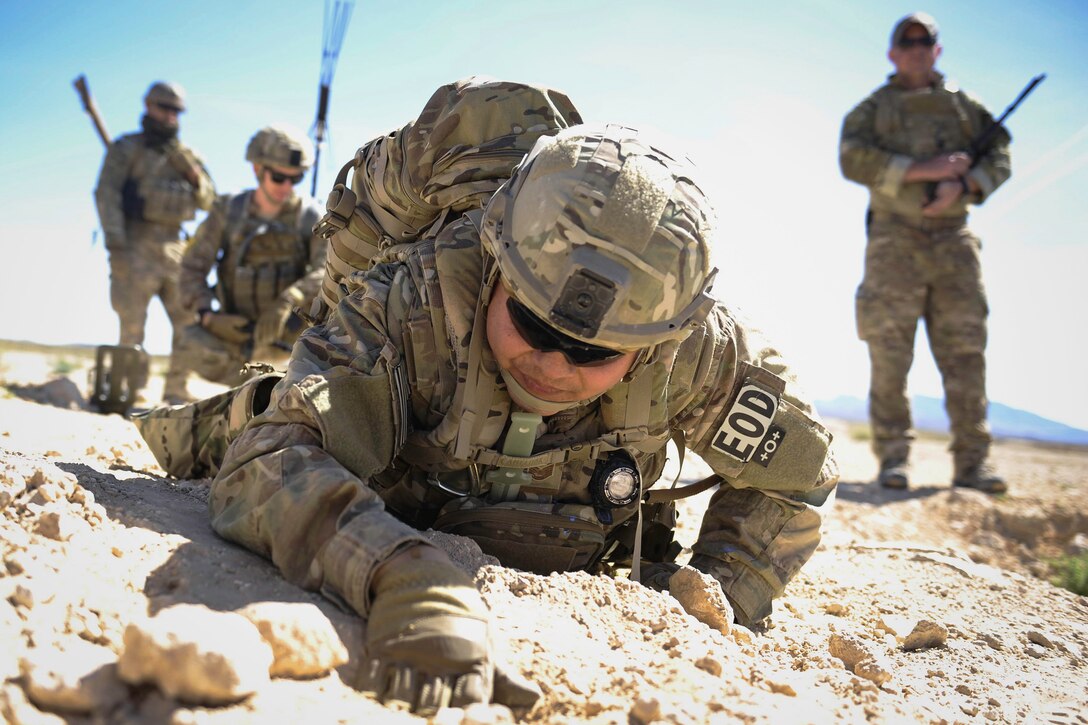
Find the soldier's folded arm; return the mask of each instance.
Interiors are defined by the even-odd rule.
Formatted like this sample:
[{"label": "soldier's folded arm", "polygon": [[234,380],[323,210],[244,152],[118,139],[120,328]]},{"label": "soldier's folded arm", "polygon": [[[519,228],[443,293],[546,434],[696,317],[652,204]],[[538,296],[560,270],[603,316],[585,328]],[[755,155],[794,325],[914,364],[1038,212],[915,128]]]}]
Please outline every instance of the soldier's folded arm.
[{"label": "soldier's folded arm", "polygon": [[868,187],[879,187],[886,193],[894,196],[904,181],[904,177],[914,160],[908,156],[892,152],[879,146],[875,130],[877,107],[877,99],[875,93],[856,106],[845,118],[841,129],[839,159],[841,172],[845,178]]},{"label": "soldier's folded arm", "polygon": [[[968,173],[968,177],[975,182],[972,186],[978,189],[973,202],[982,203],[1011,176],[1010,135],[1003,126],[994,133],[989,142],[984,147],[974,166]],[[975,98],[965,93],[969,112],[974,116],[973,125],[980,133],[992,125],[994,119],[987,109]]]},{"label": "soldier's folded arm", "polygon": [[[378,565],[402,547],[426,542],[418,532],[387,513],[379,496],[367,485],[368,477],[388,466],[395,453],[390,385],[379,354],[388,344],[381,332],[354,318],[349,324],[338,309],[326,324],[306,331],[293,357],[287,376],[276,386],[267,410],[253,420],[229,448],[211,490],[212,527],[220,534],[270,558],[290,581],[310,589],[317,589],[366,617],[369,607],[369,581]],[[350,309],[352,297],[341,306]]]}]

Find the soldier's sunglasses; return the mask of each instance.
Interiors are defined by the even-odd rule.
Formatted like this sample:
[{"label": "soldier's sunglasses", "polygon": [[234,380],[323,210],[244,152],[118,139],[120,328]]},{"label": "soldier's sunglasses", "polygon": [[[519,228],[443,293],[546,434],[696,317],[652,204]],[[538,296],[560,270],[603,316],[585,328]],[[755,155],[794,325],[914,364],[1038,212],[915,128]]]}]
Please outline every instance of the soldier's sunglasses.
[{"label": "soldier's sunglasses", "polygon": [[507,301],[507,308],[514,326],[521,337],[533,348],[543,352],[561,352],[572,365],[584,367],[601,366],[614,360],[625,354],[620,351],[588,344],[565,335],[538,317],[522,304],[510,296]]},{"label": "soldier's sunglasses", "polygon": [[183,113],[183,109],[177,106],[172,105],[163,103],[156,102],[153,104],[165,112],[177,114]]},{"label": "soldier's sunglasses", "polygon": [[901,49],[905,50],[920,46],[930,48],[937,44],[935,39],[929,36],[922,38],[903,38],[898,41],[897,46]]},{"label": "soldier's sunglasses", "polygon": [[266,169],[272,181],[277,184],[281,184],[288,180],[293,186],[298,184],[304,179],[304,173],[300,173],[295,175],[289,175],[278,172],[271,169]]}]

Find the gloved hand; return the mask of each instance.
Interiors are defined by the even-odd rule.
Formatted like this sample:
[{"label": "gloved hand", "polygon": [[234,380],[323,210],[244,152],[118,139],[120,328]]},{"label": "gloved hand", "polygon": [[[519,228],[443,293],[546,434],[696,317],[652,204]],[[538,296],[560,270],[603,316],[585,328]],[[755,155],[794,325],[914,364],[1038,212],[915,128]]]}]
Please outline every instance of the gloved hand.
[{"label": "gloved hand", "polygon": [[263,311],[257,319],[254,331],[254,342],[255,348],[273,346],[278,342],[292,313],[292,305],[288,302],[278,299],[275,304]]},{"label": "gloved hand", "polygon": [[225,341],[238,344],[249,342],[252,326],[248,319],[241,315],[208,311],[201,316],[201,325],[213,335]]},{"label": "gloved hand", "polygon": [[512,707],[529,707],[540,697],[540,691],[532,683],[500,671],[494,662],[489,635],[489,612],[471,578],[452,563],[425,558],[400,558],[386,568],[376,585],[366,632],[366,643],[370,660],[364,667],[362,688],[376,694],[383,703],[400,702],[419,714],[430,714],[443,707],[460,707],[476,702],[500,702]]},{"label": "gloved hand", "polygon": [[668,591],[670,577],[682,566],[671,562],[657,562],[641,568],[640,581],[643,585],[660,592]]}]

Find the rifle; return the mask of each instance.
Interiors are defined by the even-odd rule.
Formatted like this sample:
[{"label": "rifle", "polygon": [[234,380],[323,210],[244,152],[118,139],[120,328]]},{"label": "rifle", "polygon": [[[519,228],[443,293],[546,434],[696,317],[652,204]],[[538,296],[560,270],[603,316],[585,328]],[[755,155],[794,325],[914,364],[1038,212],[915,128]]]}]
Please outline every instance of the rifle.
[{"label": "rifle", "polygon": [[84,110],[90,115],[97,132],[102,141],[107,148],[111,145],[111,138],[100,115],[97,107],[90,93],[85,76],[81,74],[72,82],[75,88],[80,97]]},{"label": "rifle", "polygon": [[991,138],[1001,127],[1006,118],[1013,113],[1021,103],[1034,89],[1040,83],[1047,77],[1044,73],[1033,78],[1017,97],[993,123],[973,140],[968,147],[968,152],[972,159],[972,167],[976,163],[979,155]]},{"label": "rifle", "polygon": [[[995,133],[1002,128],[1003,123],[1016,109],[1034,89],[1038,85],[1047,77],[1045,72],[1033,78],[1010,105],[1005,109],[1003,113],[969,143],[967,151],[972,160],[969,168],[973,168],[978,162],[981,154]],[[931,203],[935,197],[938,182],[931,182],[926,184],[927,198]]]}]

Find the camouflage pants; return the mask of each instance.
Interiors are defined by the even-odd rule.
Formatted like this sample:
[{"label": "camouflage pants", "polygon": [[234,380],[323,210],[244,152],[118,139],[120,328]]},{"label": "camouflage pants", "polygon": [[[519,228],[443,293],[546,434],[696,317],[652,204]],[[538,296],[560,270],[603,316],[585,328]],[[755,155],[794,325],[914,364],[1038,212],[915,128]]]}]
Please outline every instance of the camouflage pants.
[{"label": "camouflage pants", "polygon": [[875,455],[882,460],[907,460],[913,438],[912,422],[907,393],[907,376],[912,363],[917,322],[924,318],[929,343],[942,378],[957,470],[986,459],[991,441],[986,415],[985,370],[986,320],[988,308],[981,278],[980,241],[967,228],[964,220],[915,220],[877,213],[869,224],[864,277],[856,296],[858,336],[868,344],[871,364],[869,406]]},{"label": "camouflage pants", "polygon": [[198,324],[185,326],[176,338],[171,358],[171,369],[179,372],[183,379],[191,371],[210,381],[234,387],[246,381],[251,376],[242,372],[243,367],[249,359],[249,352],[252,348],[252,343],[242,344],[227,342],[212,334]]},{"label": "camouflage pants", "polygon": [[[172,324],[172,347],[177,345],[181,329],[192,322],[193,316],[181,303],[178,286],[181,258],[185,245],[182,241],[161,241],[154,239],[134,239],[131,249],[111,251],[109,259],[111,279],[110,294],[112,307],[119,317],[120,326],[119,345],[143,345],[148,307],[153,297],[159,297]],[[173,364],[167,374],[168,380],[173,372]]]}]

